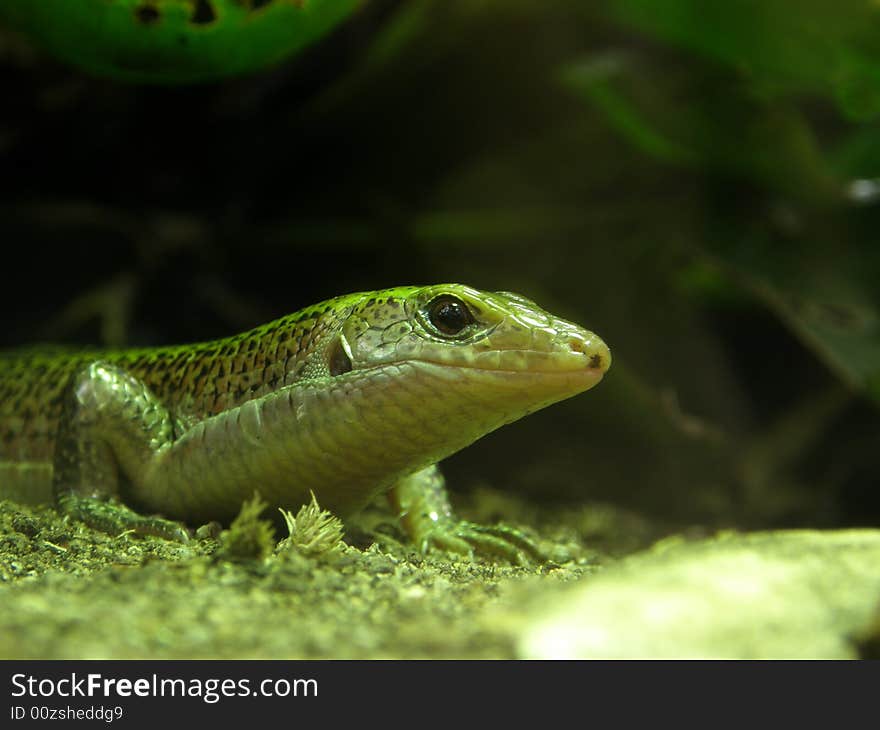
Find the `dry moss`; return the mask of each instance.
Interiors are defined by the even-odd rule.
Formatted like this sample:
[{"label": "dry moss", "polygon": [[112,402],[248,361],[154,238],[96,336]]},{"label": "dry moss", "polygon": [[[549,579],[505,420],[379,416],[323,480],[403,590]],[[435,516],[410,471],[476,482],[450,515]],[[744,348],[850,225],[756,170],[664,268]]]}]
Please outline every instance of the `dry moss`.
[{"label": "dry moss", "polygon": [[312,492],[310,503],[301,507],[295,516],[289,511],[280,509],[290,535],[278,544],[276,551],[280,554],[290,551],[295,551],[308,557],[332,557],[342,552],[345,546],[343,541],[344,529],[343,523],[330,512],[322,509]]}]

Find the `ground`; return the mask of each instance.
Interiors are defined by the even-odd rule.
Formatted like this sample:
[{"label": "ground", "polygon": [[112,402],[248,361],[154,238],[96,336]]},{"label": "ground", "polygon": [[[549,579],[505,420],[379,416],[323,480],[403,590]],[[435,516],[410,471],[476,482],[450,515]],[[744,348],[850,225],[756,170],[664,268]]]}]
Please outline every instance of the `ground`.
[{"label": "ground", "polygon": [[182,544],[128,535],[111,537],[59,516],[50,507],[35,509],[0,502],[0,658],[576,658],[615,657],[848,658],[876,656],[880,609],[880,530],[783,530],[760,532],[673,530],[603,504],[545,507],[484,488],[464,501],[462,514],[469,519],[523,526],[553,560],[521,567],[483,559],[472,561],[440,553],[422,555],[406,542],[388,513],[372,508],[340,538],[342,523],[313,505],[294,516],[290,535],[281,539],[256,508],[248,509],[228,530]]},{"label": "ground", "polygon": [[540,507],[484,489],[462,504],[464,517],[488,523],[502,518],[531,530],[568,561],[521,567],[487,561],[471,562],[443,554],[419,555],[403,538],[390,516],[378,509],[368,511],[358,527],[348,529],[346,546],[332,554],[313,557],[291,549],[260,557],[231,555],[228,535],[181,544],[127,535],[112,537],[64,519],[49,507],[33,509],[5,501],[0,509],[0,658],[253,658],[515,657],[516,628],[524,609],[542,601],[547,585],[571,582],[588,575],[659,536],[654,527],[636,517],[602,505],[573,509]]}]

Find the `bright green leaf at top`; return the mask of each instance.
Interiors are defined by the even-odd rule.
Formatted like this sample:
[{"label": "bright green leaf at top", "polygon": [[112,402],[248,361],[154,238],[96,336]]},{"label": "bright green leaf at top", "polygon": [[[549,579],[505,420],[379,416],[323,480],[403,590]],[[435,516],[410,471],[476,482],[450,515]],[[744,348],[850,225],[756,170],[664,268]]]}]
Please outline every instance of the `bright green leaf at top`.
[{"label": "bright green leaf at top", "polygon": [[1,0],[0,5],[0,23],[24,33],[59,58],[93,73],[136,81],[159,83],[182,83],[205,80],[249,72],[278,61],[308,45],[342,21],[360,4],[360,0]]}]

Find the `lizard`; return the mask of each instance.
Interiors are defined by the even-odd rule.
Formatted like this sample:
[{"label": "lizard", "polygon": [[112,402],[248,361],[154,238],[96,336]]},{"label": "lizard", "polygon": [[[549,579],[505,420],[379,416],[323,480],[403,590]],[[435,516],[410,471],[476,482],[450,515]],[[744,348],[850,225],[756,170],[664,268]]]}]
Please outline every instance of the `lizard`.
[{"label": "lizard", "polygon": [[484,527],[456,518],[436,463],[501,426],[596,385],[612,363],[609,348],[597,334],[547,312],[523,296],[508,292],[484,292],[462,284],[398,287],[338,296],[235,336],[197,344],[151,348],[81,351],[28,349],[0,354],[0,496],[27,503],[56,502],[63,511],[109,532],[128,530],[186,541],[186,523],[230,520],[255,490],[270,504],[284,508],[308,502],[311,492],[325,508],[345,518],[384,492],[415,545],[463,553],[476,549],[517,557],[529,545],[514,529]]}]

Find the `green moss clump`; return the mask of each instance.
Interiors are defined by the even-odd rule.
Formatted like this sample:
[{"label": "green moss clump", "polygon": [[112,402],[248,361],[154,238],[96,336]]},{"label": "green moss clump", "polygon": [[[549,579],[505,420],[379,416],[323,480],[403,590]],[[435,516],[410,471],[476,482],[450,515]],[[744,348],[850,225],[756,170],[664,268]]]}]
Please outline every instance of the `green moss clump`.
[{"label": "green moss clump", "polygon": [[243,503],[240,513],[231,524],[229,529],[220,534],[220,547],[216,554],[218,558],[233,561],[262,560],[271,555],[275,546],[275,530],[271,522],[259,517],[268,505],[255,493],[253,499]]}]

